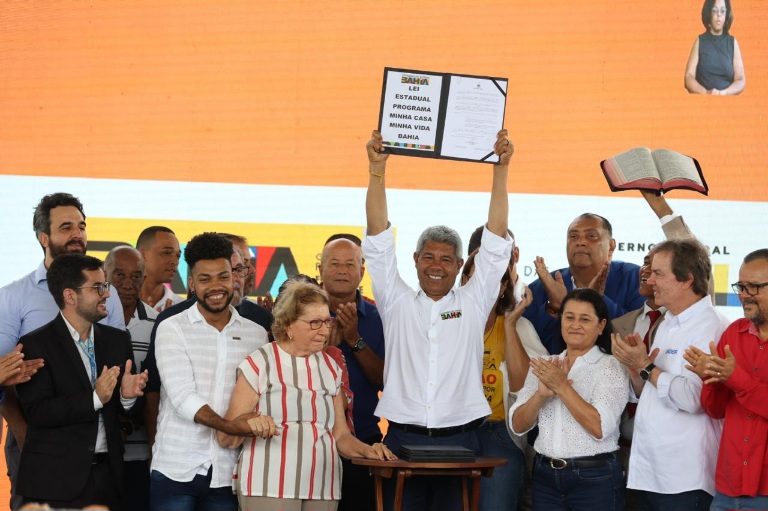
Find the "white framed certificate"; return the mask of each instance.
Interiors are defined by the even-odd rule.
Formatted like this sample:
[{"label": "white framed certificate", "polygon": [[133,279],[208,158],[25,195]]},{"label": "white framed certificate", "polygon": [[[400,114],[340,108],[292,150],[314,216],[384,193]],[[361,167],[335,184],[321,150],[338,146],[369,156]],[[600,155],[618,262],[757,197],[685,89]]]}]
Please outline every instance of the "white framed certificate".
[{"label": "white framed certificate", "polygon": [[385,68],[380,111],[379,126],[386,152],[404,155],[478,162],[497,163],[499,158],[493,152],[497,132],[503,128],[508,80],[501,78],[443,73],[391,68]]}]

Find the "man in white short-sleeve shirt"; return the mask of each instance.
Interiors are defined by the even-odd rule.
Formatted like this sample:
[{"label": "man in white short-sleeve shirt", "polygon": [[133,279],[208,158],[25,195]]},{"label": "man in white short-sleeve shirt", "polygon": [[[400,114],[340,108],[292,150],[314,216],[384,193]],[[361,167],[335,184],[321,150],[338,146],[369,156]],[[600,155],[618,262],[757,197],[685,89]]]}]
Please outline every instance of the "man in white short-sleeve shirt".
[{"label": "man in white short-sleeve shirt", "polygon": [[[501,277],[506,270],[511,254],[511,240],[506,237],[508,212],[507,183],[508,166],[514,149],[503,129],[498,135],[493,151],[501,158],[493,168],[493,181],[488,221],[483,235],[482,246],[475,259],[475,274],[468,284],[458,289],[454,287],[463,262],[461,240],[457,232],[445,226],[431,227],[422,232],[414,256],[420,287],[412,290],[399,275],[395,253],[394,233],[388,222],[385,181],[386,154],[381,135],[376,130],[367,145],[370,176],[366,201],[367,235],[362,245],[373,287],[373,291],[383,322],[386,353],[384,372],[384,390],[375,415],[389,419],[389,430],[384,443],[397,454],[401,445],[460,445],[478,451],[476,429],[490,412],[482,387],[483,331],[490,309],[496,301]],[[403,492],[403,510],[451,510],[460,508],[459,483],[453,478],[429,477],[412,477]],[[385,495],[388,508],[392,505],[393,487],[389,486]]]}]

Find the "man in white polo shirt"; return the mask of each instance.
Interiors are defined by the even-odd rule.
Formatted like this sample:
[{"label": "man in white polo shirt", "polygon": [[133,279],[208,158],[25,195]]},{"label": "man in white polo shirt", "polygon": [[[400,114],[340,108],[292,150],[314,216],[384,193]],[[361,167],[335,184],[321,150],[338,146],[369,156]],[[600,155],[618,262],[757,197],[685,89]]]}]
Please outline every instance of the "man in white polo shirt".
[{"label": "man in white polo shirt", "polygon": [[[482,388],[483,333],[489,312],[497,298],[501,277],[506,270],[511,256],[512,244],[507,235],[508,198],[506,189],[509,162],[514,150],[506,131],[501,130],[493,150],[501,159],[493,168],[493,181],[488,221],[476,260],[475,274],[468,284],[459,288],[453,288],[463,263],[461,241],[457,232],[443,225],[427,228],[419,239],[414,256],[420,287],[412,290],[399,275],[395,252],[394,233],[388,222],[385,182],[386,155],[380,133],[375,130],[367,146],[370,175],[366,202],[367,236],[362,245],[373,287],[373,292],[383,321],[386,355],[384,373],[384,390],[375,415],[389,419],[389,430],[384,443],[397,454],[401,445],[460,445],[478,452],[476,429],[491,412]],[[449,510],[461,508],[460,485],[455,478],[412,477],[405,487],[402,510]],[[392,506],[393,489],[391,484],[385,494],[388,509]]]}]

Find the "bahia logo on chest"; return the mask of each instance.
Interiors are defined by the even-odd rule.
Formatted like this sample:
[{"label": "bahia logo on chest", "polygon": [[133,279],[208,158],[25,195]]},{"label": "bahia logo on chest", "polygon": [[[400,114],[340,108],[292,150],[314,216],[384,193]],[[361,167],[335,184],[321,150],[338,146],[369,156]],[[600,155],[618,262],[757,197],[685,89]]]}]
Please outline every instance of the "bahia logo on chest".
[{"label": "bahia logo on chest", "polygon": [[441,319],[444,320],[456,319],[461,318],[462,314],[462,310],[454,310],[452,311],[448,311],[441,313]]}]

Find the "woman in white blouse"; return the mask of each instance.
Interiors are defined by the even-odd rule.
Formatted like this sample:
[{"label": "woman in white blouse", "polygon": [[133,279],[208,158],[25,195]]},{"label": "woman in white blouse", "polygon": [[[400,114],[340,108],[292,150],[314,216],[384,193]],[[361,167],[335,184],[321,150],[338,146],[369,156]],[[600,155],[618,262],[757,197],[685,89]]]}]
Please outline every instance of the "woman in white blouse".
[{"label": "woman in white blouse", "polygon": [[629,376],[623,366],[611,355],[610,326],[607,307],[601,295],[590,289],[576,289],[566,296],[561,307],[561,332],[567,348],[559,356],[531,360],[531,369],[516,402],[510,410],[509,418],[513,432],[521,436],[538,424],[539,435],[534,444],[536,454],[533,471],[533,511],[582,510],[624,510],[624,481],[621,464],[617,456],[620,418],[629,397]]},{"label": "woman in white blouse", "polygon": [[[296,281],[287,286],[275,302],[272,331],[276,340],[254,352],[238,367],[237,379],[226,418],[254,411],[260,412],[259,416],[248,421],[256,436],[245,439],[234,477],[234,483],[241,511],[332,511],[336,509],[340,494],[340,462],[338,455],[384,460],[397,458],[382,444],[367,445],[355,438],[348,429],[342,399],[340,366],[323,350],[334,319],[330,315],[327,294],[316,285]],[[243,442],[243,437],[232,437],[222,433],[216,436],[223,447],[236,448]]]}]

